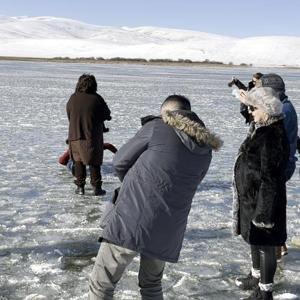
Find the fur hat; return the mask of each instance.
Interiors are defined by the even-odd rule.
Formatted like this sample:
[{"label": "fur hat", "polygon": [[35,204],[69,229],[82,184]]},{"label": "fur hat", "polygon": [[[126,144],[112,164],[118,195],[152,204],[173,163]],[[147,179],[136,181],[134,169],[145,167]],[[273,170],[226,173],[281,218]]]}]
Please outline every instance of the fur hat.
[{"label": "fur hat", "polygon": [[260,80],[263,87],[270,87],[274,89],[275,91],[280,92],[285,92],[285,84],[282,78],[278,75],[274,73],[270,73],[262,76]]},{"label": "fur hat", "polygon": [[245,104],[251,106],[256,107],[271,116],[278,116],[282,114],[282,104],[278,97],[278,93],[275,91],[270,87],[256,87],[249,91],[245,99]]}]

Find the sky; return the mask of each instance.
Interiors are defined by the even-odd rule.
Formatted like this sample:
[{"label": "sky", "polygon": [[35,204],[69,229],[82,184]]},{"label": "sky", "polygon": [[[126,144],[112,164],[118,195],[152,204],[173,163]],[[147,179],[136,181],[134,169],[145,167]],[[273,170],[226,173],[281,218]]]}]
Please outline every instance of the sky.
[{"label": "sky", "polygon": [[0,0],[0,15],[9,16],[51,16],[69,18],[92,24],[106,26],[127,26],[131,27],[144,26],[149,26],[186,29],[237,37],[263,36],[277,35],[300,36],[300,0],[252,0],[248,1],[242,0],[123,0],[18,0]]}]

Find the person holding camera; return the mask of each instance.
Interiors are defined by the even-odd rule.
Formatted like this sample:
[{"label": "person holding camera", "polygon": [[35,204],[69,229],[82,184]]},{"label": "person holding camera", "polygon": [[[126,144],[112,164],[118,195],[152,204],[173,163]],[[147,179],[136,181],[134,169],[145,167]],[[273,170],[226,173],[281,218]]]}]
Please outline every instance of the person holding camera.
[{"label": "person holding camera", "polygon": [[[228,86],[231,87],[234,85],[240,90],[249,91],[254,87],[255,87],[256,81],[260,79],[263,75],[263,74],[258,72],[252,75],[252,79],[248,84],[248,86],[244,85],[238,78],[233,77],[232,81],[228,83]],[[250,124],[252,120],[252,115],[250,114],[248,110],[248,106],[241,102],[240,105],[240,112],[245,119],[246,124]]]}]

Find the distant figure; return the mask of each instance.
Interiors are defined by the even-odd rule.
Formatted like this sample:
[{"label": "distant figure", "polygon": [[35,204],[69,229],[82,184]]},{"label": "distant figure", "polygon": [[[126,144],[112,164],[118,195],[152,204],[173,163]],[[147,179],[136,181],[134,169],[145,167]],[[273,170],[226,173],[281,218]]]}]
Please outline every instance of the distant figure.
[{"label": "distant figure", "polygon": [[66,108],[69,121],[69,133],[68,137],[70,153],[73,161],[75,162],[75,175],[76,179],[74,182],[77,186],[75,193],[82,195],[85,193],[84,187],[86,182],[86,166],[89,165],[90,169],[90,175],[91,183],[95,195],[103,195],[106,193],[102,188],[102,180],[100,168],[103,160],[103,122],[106,120],[111,120],[110,111],[105,101],[100,95],[96,93],[97,89],[97,83],[95,77],[89,74],[82,74],[77,83],[75,93],[70,97]]},{"label": "distant figure", "polygon": [[248,276],[236,279],[237,286],[244,290],[254,290],[248,299],[272,300],[274,276],[276,269],[276,247],[284,244],[287,238],[286,225],[286,170],[289,159],[289,146],[283,120],[282,105],[277,93],[270,87],[260,87],[252,88],[249,92],[241,92],[241,101],[248,106],[253,117],[253,124],[247,137],[240,147],[237,159],[234,168],[234,188],[233,217],[234,233],[241,236],[250,245],[252,262],[252,269]]},{"label": "distant figure", "polygon": [[118,150],[113,161],[115,171],[122,183],[121,187],[114,199],[113,203],[109,203],[102,221],[103,230],[101,234],[102,241],[90,279],[89,300],[112,299],[116,285],[120,279],[125,269],[131,262],[135,256],[140,255],[140,266],[138,278],[142,299],[163,299],[161,282],[166,262],[177,262],[179,257],[192,200],[198,186],[206,174],[212,158],[212,150],[217,150],[222,146],[222,141],[207,129],[197,115],[191,111],[190,101],[181,95],[171,95],[161,105],[161,117],[151,116],[142,120],[144,124],[137,134]]}]

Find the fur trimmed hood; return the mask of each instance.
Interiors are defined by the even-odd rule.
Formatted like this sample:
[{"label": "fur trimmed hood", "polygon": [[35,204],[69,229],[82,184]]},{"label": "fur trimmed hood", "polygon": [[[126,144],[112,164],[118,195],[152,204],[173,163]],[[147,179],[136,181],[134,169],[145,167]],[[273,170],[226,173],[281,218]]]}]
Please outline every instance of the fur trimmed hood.
[{"label": "fur trimmed hood", "polygon": [[215,151],[219,150],[223,144],[223,141],[215,134],[211,132],[206,128],[204,124],[200,119],[195,113],[191,111],[181,110],[177,110],[175,111],[166,111],[162,114],[162,118],[165,123],[175,128],[176,130],[184,133],[193,139],[198,145],[198,146],[202,146],[206,145]]},{"label": "fur trimmed hood", "polygon": [[282,114],[282,109],[283,105],[280,100],[278,94],[275,90],[270,87],[255,87],[248,92],[246,97],[245,99],[245,103],[246,105],[256,107],[268,114],[270,116],[278,116]]}]

